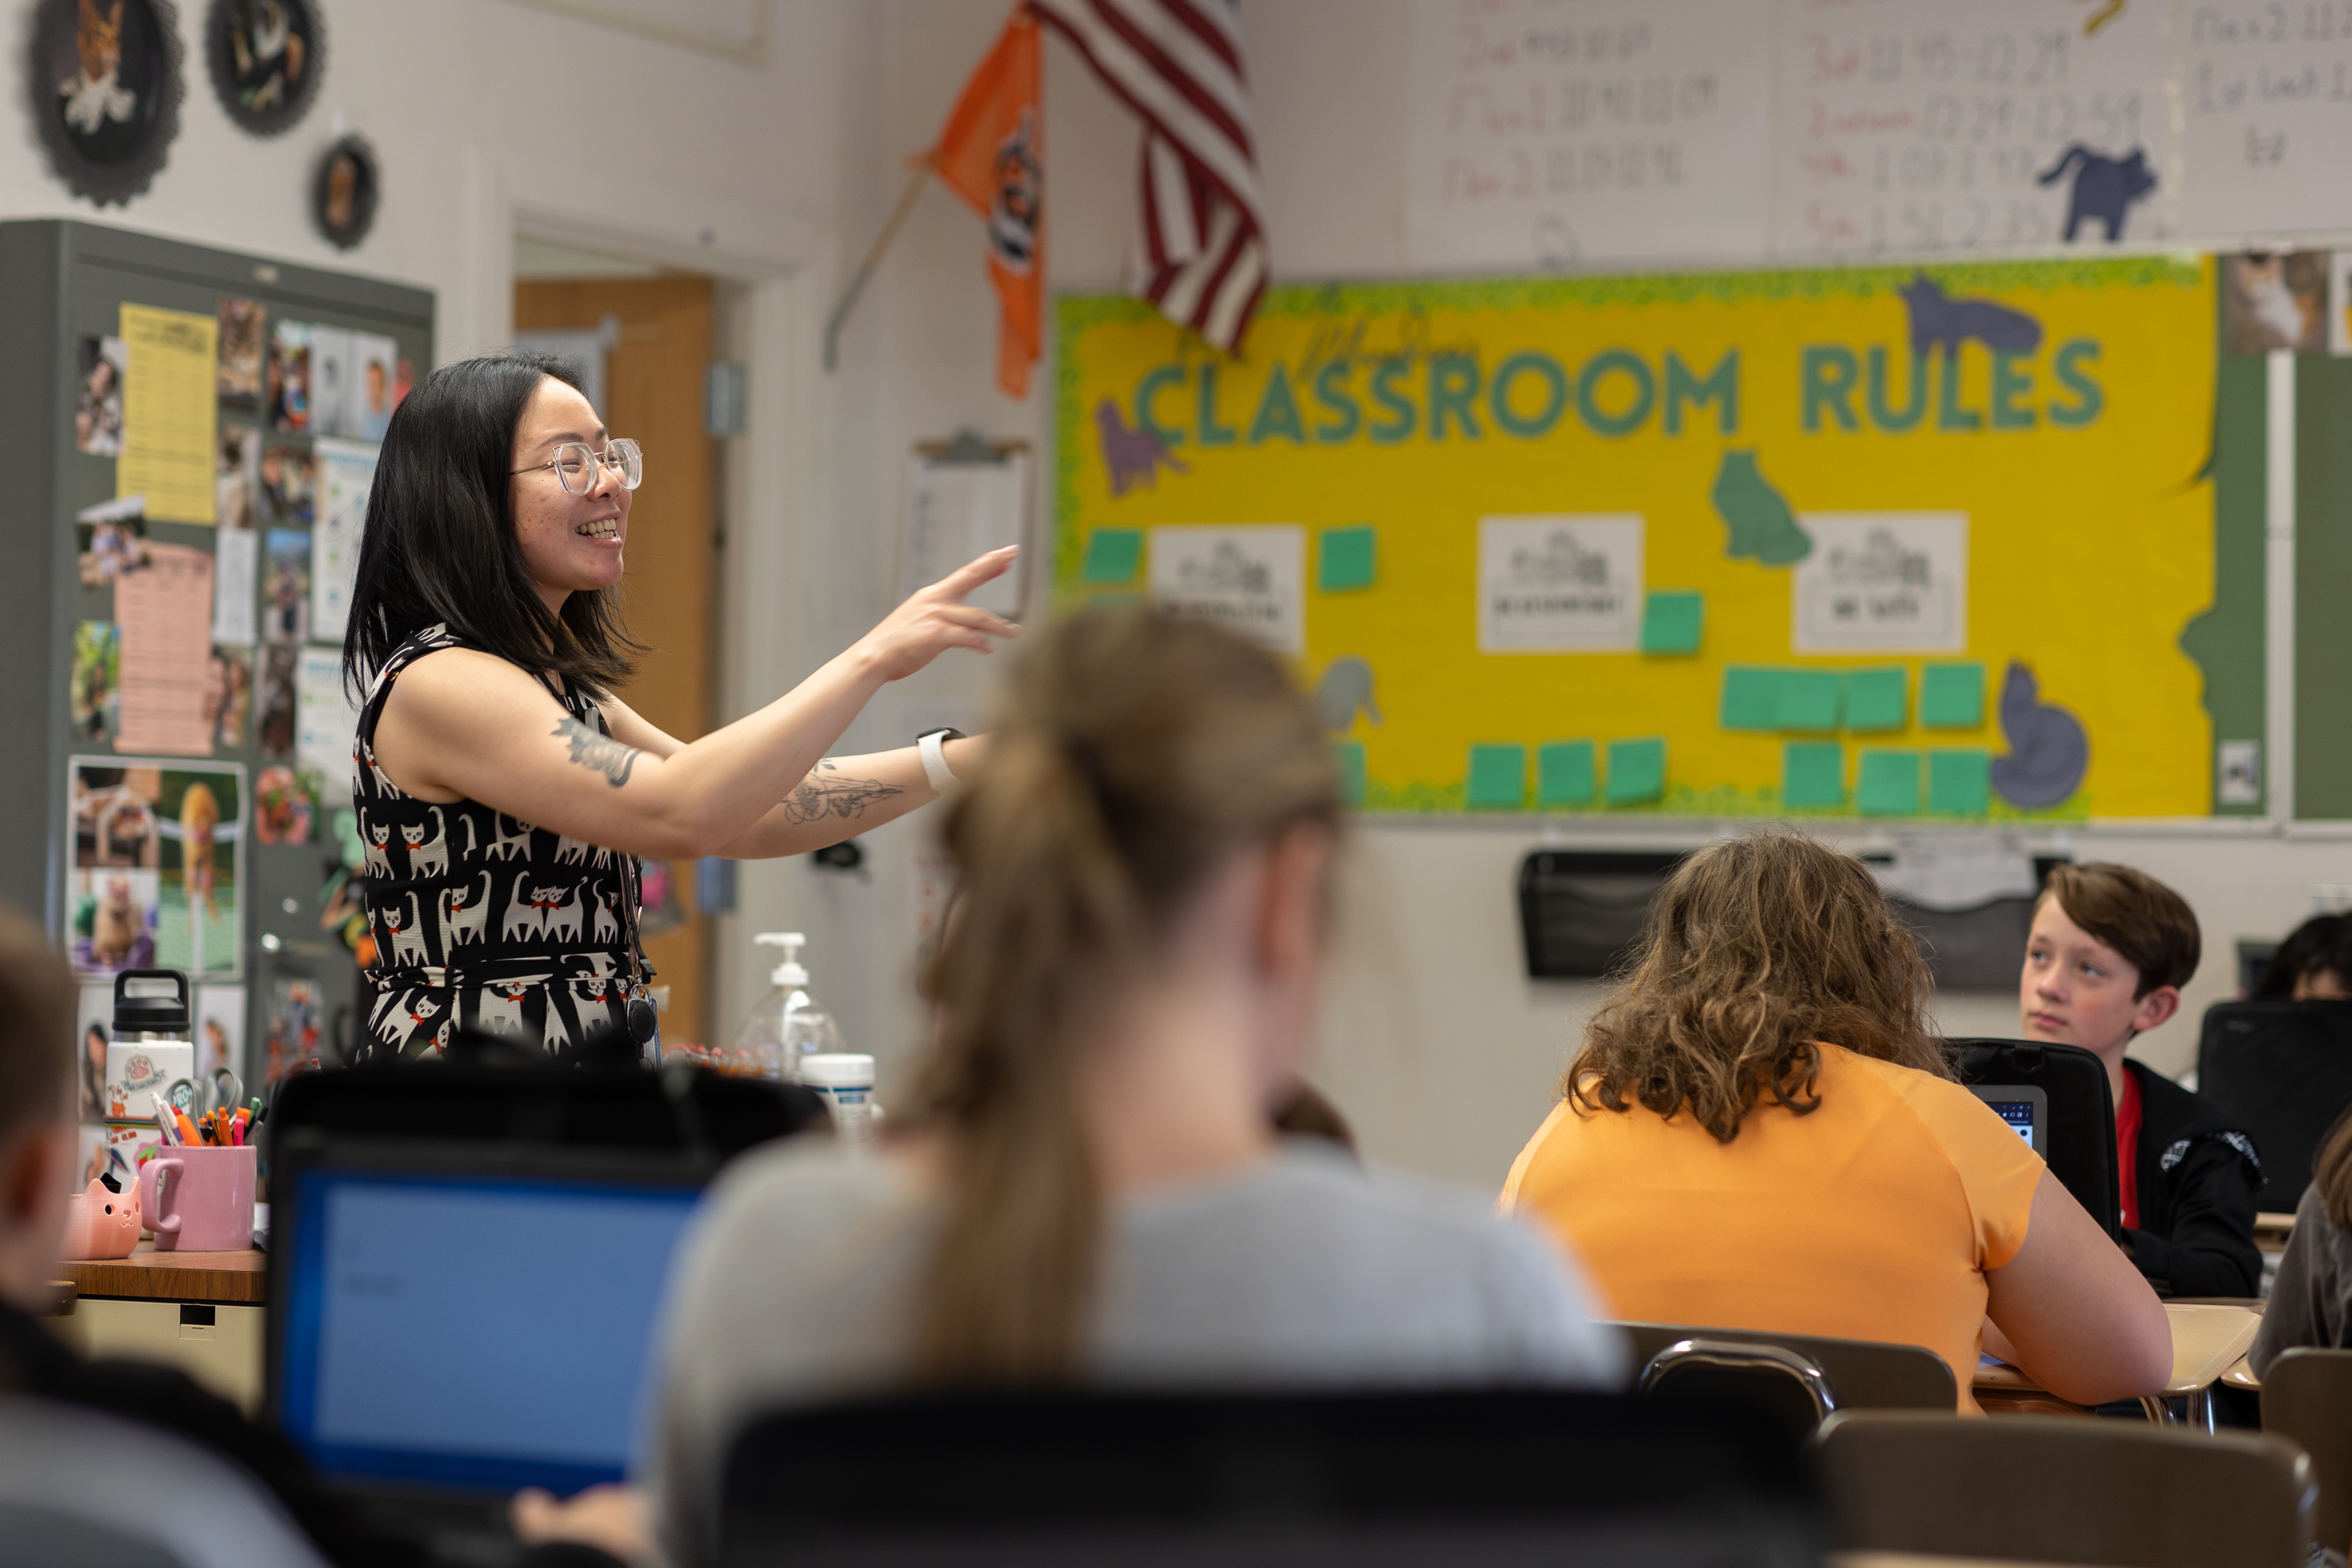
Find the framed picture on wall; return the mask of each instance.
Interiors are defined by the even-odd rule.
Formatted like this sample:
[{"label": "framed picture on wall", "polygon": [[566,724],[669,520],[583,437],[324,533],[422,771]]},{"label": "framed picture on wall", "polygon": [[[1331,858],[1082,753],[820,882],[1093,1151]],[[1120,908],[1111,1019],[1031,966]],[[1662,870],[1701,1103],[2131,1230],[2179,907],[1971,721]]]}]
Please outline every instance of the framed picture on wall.
[{"label": "framed picture on wall", "polygon": [[26,96],[54,171],[75,194],[100,205],[121,204],[147,190],[177,133],[182,86],[181,47],[172,0],[37,0],[30,20]]},{"label": "framed picture on wall", "polygon": [[320,17],[309,0],[212,0],[205,18],[205,45],[208,73],[217,99],[233,123],[256,137],[276,137],[300,121],[314,101],[325,63],[325,36]]}]

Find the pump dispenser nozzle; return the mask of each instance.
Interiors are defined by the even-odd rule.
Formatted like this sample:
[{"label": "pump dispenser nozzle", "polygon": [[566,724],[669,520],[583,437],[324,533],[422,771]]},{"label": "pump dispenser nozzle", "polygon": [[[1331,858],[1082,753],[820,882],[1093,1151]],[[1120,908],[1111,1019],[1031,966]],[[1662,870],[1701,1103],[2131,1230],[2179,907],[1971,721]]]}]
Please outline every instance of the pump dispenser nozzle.
[{"label": "pump dispenser nozzle", "polygon": [[764,932],[754,935],[754,944],[778,945],[784,949],[783,962],[772,972],[772,984],[780,986],[803,986],[809,982],[808,971],[799,963],[799,952],[808,941],[804,934],[797,932]]}]

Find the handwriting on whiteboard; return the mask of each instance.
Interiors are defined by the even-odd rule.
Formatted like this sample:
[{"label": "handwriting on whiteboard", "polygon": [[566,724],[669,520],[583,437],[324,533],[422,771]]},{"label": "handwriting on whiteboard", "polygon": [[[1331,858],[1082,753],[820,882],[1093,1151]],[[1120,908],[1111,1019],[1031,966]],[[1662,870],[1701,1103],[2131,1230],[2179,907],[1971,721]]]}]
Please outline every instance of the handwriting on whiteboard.
[{"label": "handwriting on whiteboard", "polygon": [[2164,186],[2171,147],[2163,17],[2156,5],[2133,5],[2088,30],[2095,7],[2054,7],[2043,0],[1975,0],[1961,8],[1936,0],[1789,0],[1781,6],[1778,64],[1780,112],[1772,242],[1781,253],[1819,254],[2014,248],[2156,237],[2168,232]]},{"label": "handwriting on whiteboard", "polygon": [[1407,209],[1407,253],[1417,265],[1556,267],[1591,260],[1755,256],[1767,245],[1769,83],[1756,64],[1769,51],[1770,0],[1423,0],[1415,6]]}]

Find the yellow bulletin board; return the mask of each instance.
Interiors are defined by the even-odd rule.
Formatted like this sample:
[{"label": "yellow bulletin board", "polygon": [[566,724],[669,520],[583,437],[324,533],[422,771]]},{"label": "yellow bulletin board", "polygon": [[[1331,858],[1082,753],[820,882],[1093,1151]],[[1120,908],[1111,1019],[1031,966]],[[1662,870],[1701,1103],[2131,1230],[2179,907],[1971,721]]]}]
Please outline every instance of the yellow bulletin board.
[{"label": "yellow bulletin board", "polygon": [[1287,654],[1321,700],[1352,795],[1376,812],[1533,811],[2057,820],[2204,816],[2232,795],[2230,731],[2207,706],[2218,666],[2261,659],[2260,599],[2216,601],[2216,272],[2210,258],[2176,256],[1987,265],[1280,288],[1268,292],[1240,360],[1218,357],[1131,299],[1074,295],[1058,300],[1055,592],[1061,604],[1144,595],[1244,628]]}]

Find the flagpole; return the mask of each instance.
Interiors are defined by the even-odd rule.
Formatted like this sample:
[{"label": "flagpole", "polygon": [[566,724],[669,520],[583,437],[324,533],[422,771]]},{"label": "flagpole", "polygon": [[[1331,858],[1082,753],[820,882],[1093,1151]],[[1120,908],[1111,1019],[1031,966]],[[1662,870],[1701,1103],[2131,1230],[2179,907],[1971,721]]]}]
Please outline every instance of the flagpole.
[{"label": "flagpole", "polygon": [[823,366],[828,374],[836,368],[838,335],[883,256],[908,215],[933,169],[934,153],[926,153],[918,164],[898,202],[829,317],[824,331]]}]

